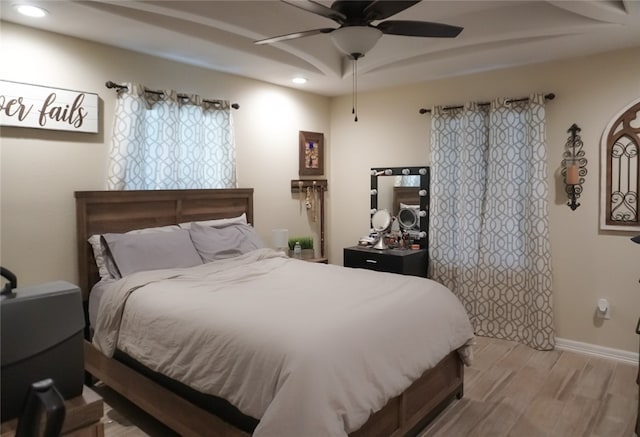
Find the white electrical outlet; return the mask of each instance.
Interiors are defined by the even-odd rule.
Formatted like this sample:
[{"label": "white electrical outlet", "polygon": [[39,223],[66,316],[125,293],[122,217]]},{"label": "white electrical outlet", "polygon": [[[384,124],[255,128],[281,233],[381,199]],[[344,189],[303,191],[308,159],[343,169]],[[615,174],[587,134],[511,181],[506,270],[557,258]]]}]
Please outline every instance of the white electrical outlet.
[{"label": "white electrical outlet", "polygon": [[610,313],[610,307],[609,303],[607,299],[602,298],[598,300],[597,305],[597,316],[600,318],[605,319],[609,319],[611,318]]}]

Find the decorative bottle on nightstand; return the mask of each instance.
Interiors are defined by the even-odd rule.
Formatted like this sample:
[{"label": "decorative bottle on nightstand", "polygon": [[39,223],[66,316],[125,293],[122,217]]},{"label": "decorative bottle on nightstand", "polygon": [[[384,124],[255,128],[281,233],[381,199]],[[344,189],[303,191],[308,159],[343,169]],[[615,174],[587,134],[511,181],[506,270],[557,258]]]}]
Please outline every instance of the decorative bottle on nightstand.
[{"label": "decorative bottle on nightstand", "polygon": [[301,246],[299,242],[296,242],[294,246],[293,254],[294,258],[298,259],[302,259],[302,251]]}]

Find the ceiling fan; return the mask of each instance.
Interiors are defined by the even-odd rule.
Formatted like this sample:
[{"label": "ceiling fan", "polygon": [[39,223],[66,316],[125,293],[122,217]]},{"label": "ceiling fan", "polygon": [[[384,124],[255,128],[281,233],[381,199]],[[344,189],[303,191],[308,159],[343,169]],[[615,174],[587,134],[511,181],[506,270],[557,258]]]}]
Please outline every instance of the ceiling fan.
[{"label": "ceiling fan", "polygon": [[[463,27],[424,21],[386,20],[386,19],[420,2],[422,0],[406,1],[384,1],[380,0],[364,1],[336,0],[329,7],[312,0],[280,0],[285,3],[315,14],[331,19],[341,26],[337,28],[321,28],[287,34],[256,41],[255,44],[268,44],[321,34],[330,34],[337,47],[346,54],[355,60],[361,57],[376,44],[377,40],[384,34],[419,37],[444,38],[454,38],[462,31]],[[385,20],[375,24],[371,22]]]},{"label": "ceiling fan", "polygon": [[[464,28],[446,24],[421,21],[391,20],[386,19],[417,4],[422,0],[407,1],[399,0],[386,1],[378,0],[363,1],[341,0],[334,1],[329,7],[312,0],[280,0],[285,3],[332,20],[339,24],[339,28],[321,28],[287,34],[256,41],[255,44],[268,44],[321,34],[330,34],[335,45],[353,61],[353,105],[352,112],[355,116],[354,121],[358,122],[357,107],[357,60],[365,55],[376,43],[383,34],[419,37],[444,38],[453,38],[459,35]],[[381,21],[375,25],[371,23]]]}]

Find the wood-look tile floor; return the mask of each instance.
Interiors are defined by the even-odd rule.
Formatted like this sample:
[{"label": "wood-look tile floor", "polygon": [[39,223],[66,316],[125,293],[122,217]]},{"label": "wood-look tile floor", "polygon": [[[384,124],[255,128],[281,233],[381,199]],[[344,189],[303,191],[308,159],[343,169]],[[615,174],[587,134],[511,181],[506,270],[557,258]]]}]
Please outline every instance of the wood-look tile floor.
[{"label": "wood-look tile floor", "polygon": [[[503,436],[524,437],[633,437],[638,401],[638,388],[636,384],[637,366],[565,351],[539,352],[515,342],[478,337],[474,352],[474,364],[465,369],[465,391],[463,399],[454,401],[419,437],[499,437]],[[106,437],[127,436],[171,436],[175,434],[106,387],[98,385],[95,390],[105,399],[105,433]]]},{"label": "wood-look tile floor", "polygon": [[465,370],[465,389],[464,398],[449,406],[419,437],[447,437],[452,436],[497,437],[502,436],[525,437],[569,437],[573,436],[596,437],[633,437],[638,403],[638,387],[635,382],[638,370],[637,366],[566,351],[540,352],[514,342],[478,337],[473,365]]}]

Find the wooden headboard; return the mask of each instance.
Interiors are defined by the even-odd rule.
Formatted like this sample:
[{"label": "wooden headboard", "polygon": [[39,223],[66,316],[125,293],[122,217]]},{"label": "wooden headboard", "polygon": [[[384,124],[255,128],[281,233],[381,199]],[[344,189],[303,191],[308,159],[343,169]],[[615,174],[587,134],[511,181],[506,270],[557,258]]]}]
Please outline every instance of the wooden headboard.
[{"label": "wooden headboard", "polygon": [[399,213],[401,203],[408,205],[420,205],[420,198],[419,193],[420,187],[414,186],[393,186],[393,215],[398,215]]},{"label": "wooden headboard", "polygon": [[253,224],[253,189],[221,189],[122,191],[75,191],[79,283],[84,299],[87,300],[92,286],[100,280],[92,248],[87,240],[91,235],[106,233],[120,233],[132,230],[202,220],[235,217],[245,212],[249,223]]}]

